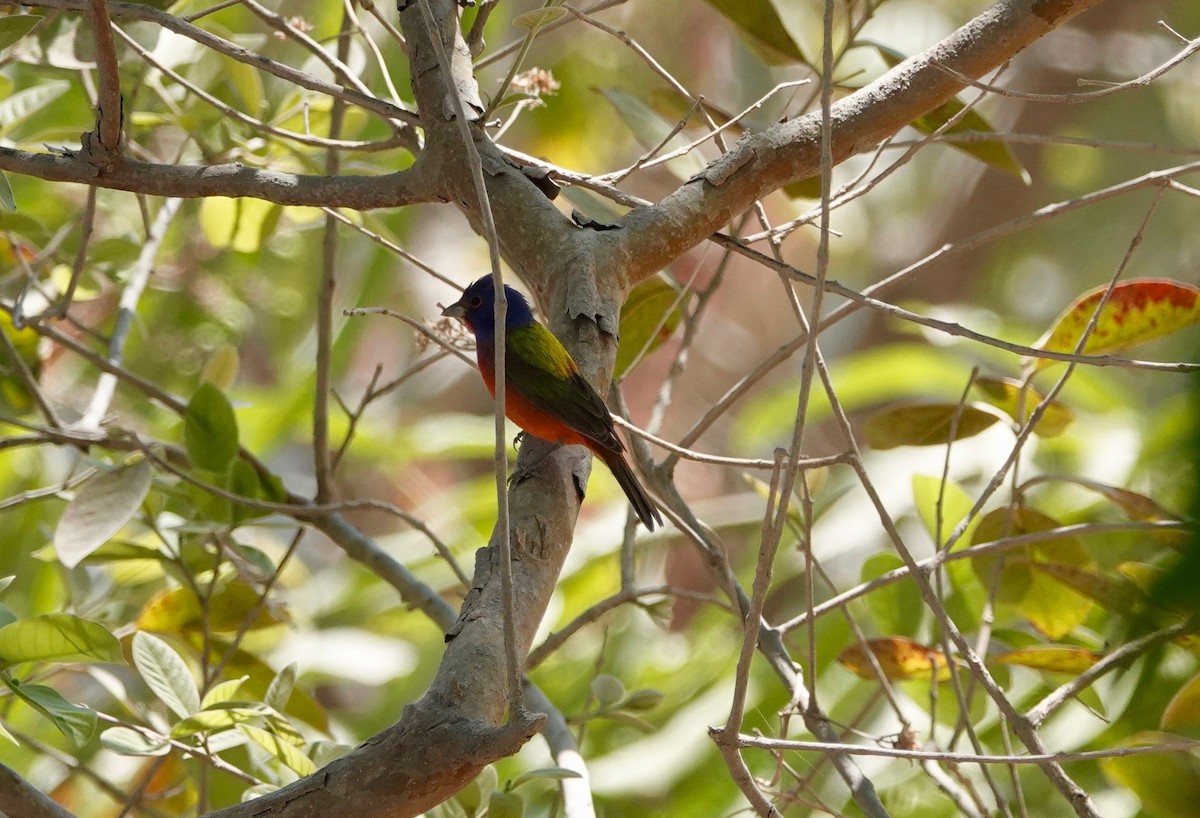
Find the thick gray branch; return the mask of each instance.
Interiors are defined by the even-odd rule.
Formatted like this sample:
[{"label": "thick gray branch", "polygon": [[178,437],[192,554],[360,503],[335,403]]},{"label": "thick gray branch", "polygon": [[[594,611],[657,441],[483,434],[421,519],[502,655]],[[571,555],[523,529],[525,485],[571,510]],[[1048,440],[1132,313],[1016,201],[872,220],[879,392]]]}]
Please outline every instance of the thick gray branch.
[{"label": "thick gray branch", "polygon": [[430,167],[419,160],[407,170],[375,177],[347,175],[333,176],[300,175],[253,168],[238,164],[212,165],[171,165],[151,163],[120,157],[104,174],[80,156],[30,152],[0,147],[0,170],[36,177],[49,181],[78,183],[165,197],[194,198],[212,196],[253,197],[285,205],[344,207],[362,210],[440,200],[435,175],[426,172]]},{"label": "thick gray branch", "polygon": [[[622,266],[633,283],[650,276],[719,229],[761,197],[792,182],[817,175],[820,165],[820,113],[814,112],[741,139],[730,151],[709,164],[703,173],[680,187],[657,205],[629,213],[622,229],[602,234],[616,260],[604,266]],[[940,68],[941,64],[967,77],[977,78],[1002,65],[1024,48],[1079,13],[1099,4],[1104,0],[1002,0],[930,49],[903,62],[880,78],[832,106],[832,138],[835,163],[870,149],[962,91],[964,84]]]}]

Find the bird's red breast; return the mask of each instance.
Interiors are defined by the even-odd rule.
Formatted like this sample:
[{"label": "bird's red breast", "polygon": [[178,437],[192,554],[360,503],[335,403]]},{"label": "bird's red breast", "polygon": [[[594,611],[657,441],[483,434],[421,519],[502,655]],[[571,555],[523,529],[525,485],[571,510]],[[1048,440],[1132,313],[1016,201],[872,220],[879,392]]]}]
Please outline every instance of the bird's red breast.
[{"label": "bird's red breast", "polygon": [[[528,400],[510,380],[507,384],[505,396],[505,413],[507,417],[529,434],[550,442],[583,445],[596,452],[603,451],[593,441],[544,411]],[[477,361],[481,375],[490,394],[495,397],[495,367],[493,346],[480,344],[477,349]]]}]

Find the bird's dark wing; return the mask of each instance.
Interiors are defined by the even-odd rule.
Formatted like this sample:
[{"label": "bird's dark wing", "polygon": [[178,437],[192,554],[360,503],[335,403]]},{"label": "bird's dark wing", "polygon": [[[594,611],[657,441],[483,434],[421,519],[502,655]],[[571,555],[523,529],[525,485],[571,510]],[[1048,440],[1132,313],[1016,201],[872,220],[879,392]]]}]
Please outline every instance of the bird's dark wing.
[{"label": "bird's dark wing", "polygon": [[506,383],[538,408],[605,449],[620,452],[624,447],[615,433],[610,413],[602,398],[579,371],[577,366],[561,343],[545,326],[535,322],[506,332]]}]

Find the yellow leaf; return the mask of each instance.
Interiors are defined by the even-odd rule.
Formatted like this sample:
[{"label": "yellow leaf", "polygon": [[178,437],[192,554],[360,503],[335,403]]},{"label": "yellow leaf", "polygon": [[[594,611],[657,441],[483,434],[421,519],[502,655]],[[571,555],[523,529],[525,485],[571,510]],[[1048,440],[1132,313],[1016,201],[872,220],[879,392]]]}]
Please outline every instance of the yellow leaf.
[{"label": "yellow leaf", "polygon": [[[866,649],[875,659],[888,680],[929,680],[936,673],[936,680],[940,682],[950,679],[950,669],[944,653],[937,649],[924,646],[910,639],[899,637],[866,640]],[[863,645],[857,644],[843,650],[836,659],[849,670],[864,679],[876,679],[874,670]]]}]

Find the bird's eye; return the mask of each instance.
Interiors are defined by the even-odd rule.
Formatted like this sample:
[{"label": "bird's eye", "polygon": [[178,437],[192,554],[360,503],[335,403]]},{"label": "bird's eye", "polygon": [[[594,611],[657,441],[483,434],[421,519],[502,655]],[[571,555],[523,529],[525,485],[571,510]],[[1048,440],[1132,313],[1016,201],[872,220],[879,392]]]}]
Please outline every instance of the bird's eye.
[{"label": "bird's eye", "polygon": [[469,304],[470,308],[478,308],[482,306],[483,302],[482,298],[479,296],[475,296],[470,299]]}]

